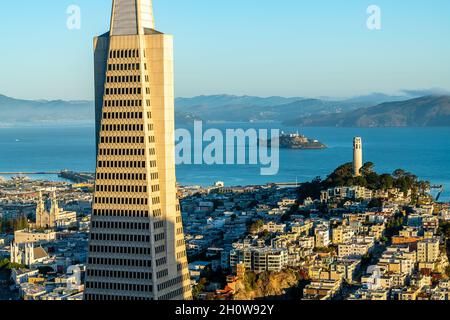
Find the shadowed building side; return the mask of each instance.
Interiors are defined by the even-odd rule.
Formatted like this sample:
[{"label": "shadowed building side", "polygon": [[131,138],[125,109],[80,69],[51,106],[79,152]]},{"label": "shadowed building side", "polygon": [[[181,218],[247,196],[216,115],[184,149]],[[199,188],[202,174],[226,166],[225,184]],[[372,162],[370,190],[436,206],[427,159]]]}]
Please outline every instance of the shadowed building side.
[{"label": "shadowed building side", "polygon": [[109,32],[98,37],[94,38],[94,70],[95,100],[95,106],[96,140],[97,156],[98,154],[99,141],[102,116],[103,99],[104,97],[106,79],[107,67],[108,63],[109,41],[110,37]]},{"label": "shadowed building side", "polygon": [[86,300],[179,300],[192,298],[180,208],[176,193],[174,129],[173,37],[154,30],[151,0],[114,0],[110,32],[94,39],[95,65],[97,155],[96,183],[94,195],[85,295]]}]

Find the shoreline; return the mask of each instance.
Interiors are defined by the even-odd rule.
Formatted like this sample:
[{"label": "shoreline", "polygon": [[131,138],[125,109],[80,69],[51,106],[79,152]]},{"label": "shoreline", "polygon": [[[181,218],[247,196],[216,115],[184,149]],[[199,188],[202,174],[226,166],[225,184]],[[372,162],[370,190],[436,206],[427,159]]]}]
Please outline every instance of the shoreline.
[{"label": "shoreline", "polygon": [[[292,179],[292,181],[271,181],[264,183],[255,183],[233,184],[226,184],[226,187],[233,188],[260,187],[272,185],[287,185],[291,186],[294,182],[295,179]],[[44,175],[48,177],[52,176],[57,179],[39,179],[40,175],[30,175],[30,177],[38,177],[35,179],[29,179],[32,181],[37,181],[35,182],[44,181],[58,183],[63,183],[76,184],[76,182],[65,179],[60,177],[56,174],[52,175]],[[199,187],[204,188],[213,187],[213,178],[210,183],[204,183],[200,184],[196,183],[184,183],[180,180],[176,180],[179,187],[186,188]],[[436,203],[450,204],[450,196],[441,195],[440,201]],[[309,182],[309,180],[300,180],[295,182],[296,184],[300,185],[304,183]],[[444,185],[445,188],[448,184],[442,183],[437,183],[435,184],[430,180],[431,185]],[[2,178],[6,178],[0,174],[0,183]],[[11,177],[5,179],[7,180],[11,180]]]}]

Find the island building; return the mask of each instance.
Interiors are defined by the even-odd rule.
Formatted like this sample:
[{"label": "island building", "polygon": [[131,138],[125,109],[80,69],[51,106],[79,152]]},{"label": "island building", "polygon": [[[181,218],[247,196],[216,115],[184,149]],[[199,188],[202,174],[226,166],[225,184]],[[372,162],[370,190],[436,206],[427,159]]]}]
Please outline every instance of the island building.
[{"label": "island building", "polygon": [[353,143],[353,158],[354,176],[361,176],[361,169],[363,165],[362,144],[362,138],[360,137],[355,137]]},{"label": "island building", "polygon": [[110,31],[94,39],[97,158],[96,177],[88,255],[86,283],[84,299],[92,300],[190,300],[192,297],[180,207],[177,197],[175,170],[173,56],[173,37],[155,30],[151,0],[113,0]]}]

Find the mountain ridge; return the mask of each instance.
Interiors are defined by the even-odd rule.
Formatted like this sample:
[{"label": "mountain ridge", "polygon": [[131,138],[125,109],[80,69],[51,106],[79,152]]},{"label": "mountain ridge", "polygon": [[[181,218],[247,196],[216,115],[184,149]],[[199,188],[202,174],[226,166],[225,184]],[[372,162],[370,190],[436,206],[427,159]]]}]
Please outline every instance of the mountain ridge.
[{"label": "mountain ridge", "polygon": [[[217,122],[282,122],[289,125],[312,126],[373,126],[450,125],[450,121],[446,120],[447,113],[444,109],[436,111],[449,103],[442,100],[433,102],[429,97],[437,97],[437,95],[422,97],[398,96],[391,96],[380,93],[374,93],[369,95],[344,99],[291,97],[272,96],[266,97],[229,95],[225,94],[213,95],[205,95],[189,98],[176,98],[175,103],[175,116],[177,125],[191,124],[194,120],[201,120],[212,123]],[[86,100],[67,101],[63,100],[34,100],[16,99],[0,94],[0,126],[35,125],[83,124],[94,125],[94,102]],[[422,116],[427,119],[425,123],[413,118],[413,114],[407,115],[401,112],[401,108],[411,108],[416,110],[416,118]],[[427,104],[431,104],[432,108],[427,112],[419,113]],[[414,104],[422,104],[422,109],[414,109]],[[433,120],[433,114],[440,116]],[[444,95],[438,97],[446,97],[450,96]]]},{"label": "mountain ridge", "polygon": [[284,122],[288,125],[303,126],[364,127],[419,127],[442,126],[450,126],[450,95],[431,95],[402,101],[387,102],[370,107],[357,109],[352,111],[338,114],[337,113],[319,117],[315,115],[300,118]]},{"label": "mountain ridge", "polygon": [[250,96],[223,95],[200,96],[189,98],[176,98],[176,110],[179,112],[186,112],[209,122],[247,122],[270,121],[283,122],[296,118],[308,116],[316,114],[323,115],[338,113],[355,110],[362,107],[367,107],[375,105],[379,103],[394,100],[407,100],[410,96],[390,96],[376,93],[365,96],[362,96],[345,99],[336,99],[293,97],[288,98],[277,96],[264,97]]},{"label": "mountain ridge", "polygon": [[[43,100],[45,99],[35,100],[17,99],[0,94],[0,127],[27,126],[72,125],[94,125],[95,113],[94,101],[86,100]],[[191,123],[195,120],[199,120],[199,118],[188,113],[180,113],[176,112],[176,121],[181,124]]]}]

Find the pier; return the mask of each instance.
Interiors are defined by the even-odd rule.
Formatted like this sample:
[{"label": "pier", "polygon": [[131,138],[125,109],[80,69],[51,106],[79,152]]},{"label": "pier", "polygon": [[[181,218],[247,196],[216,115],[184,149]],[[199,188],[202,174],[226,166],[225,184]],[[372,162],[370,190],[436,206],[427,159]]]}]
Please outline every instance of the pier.
[{"label": "pier", "polygon": [[63,171],[56,172],[58,171],[51,171],[47,172],[0,172],[0,175],[57,175],[61,173]]},{"label": "pier", "polygon": [[273,183],[271,184],[275,185],[279,187],[286,188],[296,188],[301,186],[302,184],[303,183],[295,182],[280,182],[278,183]]},{"label": "pier", "polygon": [[87,172],[75,172],[67,170],[63,170],[61,171],[51,171],[29,172],[0,172],[0,176],[3,175],[21,176],[34,175],[57,175],[62,178],[72,181],[76,183],[83,183],[92,182],[95,178],[95,174]]}]

